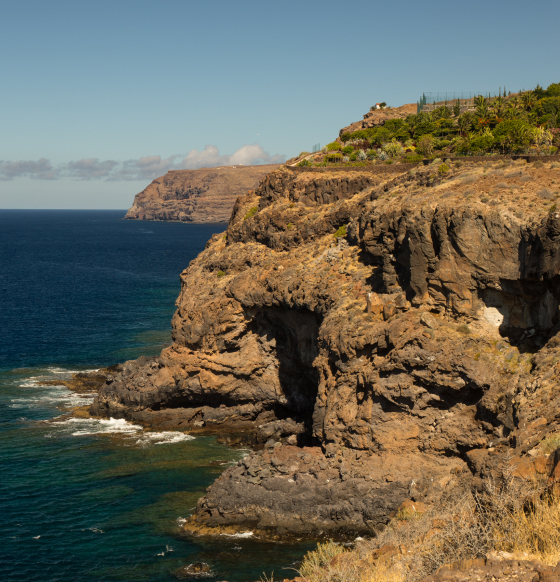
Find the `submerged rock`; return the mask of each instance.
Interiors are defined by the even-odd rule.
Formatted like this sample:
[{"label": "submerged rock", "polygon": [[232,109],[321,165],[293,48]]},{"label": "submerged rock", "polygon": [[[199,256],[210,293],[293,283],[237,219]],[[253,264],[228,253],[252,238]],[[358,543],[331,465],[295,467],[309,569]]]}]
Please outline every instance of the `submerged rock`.
[{"label": "submerged rock", "polygon": [[197,562],[184,567],[180,568],[174,572],[174,576],[181,580],[189,580],[212,576],[211,569],[209,565],[203,562]]}]

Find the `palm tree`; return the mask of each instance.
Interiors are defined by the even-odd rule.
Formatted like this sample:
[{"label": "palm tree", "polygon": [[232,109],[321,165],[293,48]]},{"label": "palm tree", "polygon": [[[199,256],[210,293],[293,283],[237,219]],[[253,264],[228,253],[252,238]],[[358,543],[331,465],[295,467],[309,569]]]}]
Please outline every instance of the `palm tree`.
[{"label": "palm tree", "polygon": [[489,115],[489,108],[487,102],[480,103],[482,104],[477,105],[476,110],[475,112],[478,117],[483,119],[487,119]]},{"label": "palm tree", "polygon": [[521,95],[521,102],[525,110],[530,111],[534,105],[534,104],[536,100],[536,96],[534,92],[532,91],[527,91]]},{"label": "palm tree", "polygon": [[484,96],[480,95],[478,95],[478,96],[474,98],[474,104],[478,109],[478,107],[483,105],[486,103],[486,99]]},{"label": "palm tree", "polygon": [[516,97],[511,98],[509,102],[510,103],[512,107],[517,109],[520,107],[521,101],[519,96],[514,96]]}]

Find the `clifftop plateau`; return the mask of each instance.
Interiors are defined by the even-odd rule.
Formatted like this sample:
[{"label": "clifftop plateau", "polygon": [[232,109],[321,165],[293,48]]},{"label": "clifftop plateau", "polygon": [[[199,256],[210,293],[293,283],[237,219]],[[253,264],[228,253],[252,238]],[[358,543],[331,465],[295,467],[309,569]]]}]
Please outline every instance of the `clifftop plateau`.
[{"label": "clifftop plateau", "polygon": [[560,215],[555,206],[560,165],[491,160],[483,163],[451,163],[445,171],[438,164],[382,174],[374,171],[309,171],[281,167],[264,178],[257,189],[237,199],[225,234],[215,235],[181,275],[182,288],[173,320],[173,344],[158,357],[126,362],[120,372],[107,378],[91,409],[91,414],[125,418],[151,426],[216,431],[252,431],[256,451],[229,469],[211,486],[184,530],[201,533],[249,529],[274,535],[371,534],[381,529],[405,500],[434,505],[461,487],[477,487],[504,460],[515,460],[527,474],[560,475],[560,467],[539,448],[544,440],[560,433]]},{"label": "clifftop plateau", "polygon": [[125,219],[144,220],[157,220],[202,223],[227,222],[236,199],[256,186],[265,175],[278,167],[278,165],[257,165],[255,166],[227,166],[194,170],[180,170],[170,171],[162,177],[156,179],[145,189],[135,196],[133,205],[126,214]]}]

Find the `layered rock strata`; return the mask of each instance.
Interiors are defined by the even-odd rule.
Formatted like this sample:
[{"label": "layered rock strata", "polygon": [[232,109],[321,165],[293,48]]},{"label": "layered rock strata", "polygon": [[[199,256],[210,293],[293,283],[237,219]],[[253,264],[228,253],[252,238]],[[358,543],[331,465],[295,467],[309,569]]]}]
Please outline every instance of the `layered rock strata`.
[{"label": "layered rock strata", "polygon": [[182,170],[170,171],[162,177],[156,179],[145,189],[135,196],[133,205],[128,211],[124,219],[175,221],[193,223],[206,223],[227,222],[236,199],[258,185],[261,179],[267,174],[278,167],[278,165],[259,165],[255,166],[227,166],[194,170]]},{"label": "layered rock strata", "polygon": [[191,430],[254,430],[261,447],[221,476],[201,501],[185,529],[202,533],[226,527],[299,534],[371,533],[383,526],[405,498],[432,504],[457,487],[477,486],[475,480],[498,474],[504,459],[538,456],[542,441],[559,431],[560,407],[560,215],[541,188],[560,173],[559,169],[514,163],[505,168],[492,165],[454,165],[448,173],[439,173],[437,166],[417,168],[392,176],[355,172],[330,174],[296,173],[284,167],[268,175],[254,191],[236,201],[226,233],[212,237],[206,248],[181,275],[182,288],[173,322],[173,345],[156,358],[127,362],[120,373],[108,379],[91,409],[94,414],[121,417],[158,426],[176,426]]}]

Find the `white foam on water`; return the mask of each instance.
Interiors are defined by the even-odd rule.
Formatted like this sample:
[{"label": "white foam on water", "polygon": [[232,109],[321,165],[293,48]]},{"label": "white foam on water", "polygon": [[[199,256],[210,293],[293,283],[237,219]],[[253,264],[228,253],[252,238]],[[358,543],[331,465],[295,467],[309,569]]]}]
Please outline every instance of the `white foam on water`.
[{"label": "white foam on water", "polygon": [[39,384],[39,382],[35,380],[31,380],[31,379],[27,381],[20,384],[19,385],[20,388],[33,388],[38,386]]},{"label": "white foam on water", "polygon": [[181,526],[185,524],[187,520],[186,518],[178,517],[176,520],[177,525]]},{"label": "white foam on water", "polygon": [[141,438],[138,439],[136,444],[144,446],[148,446],[151,444],[159,445],[166,444],[173,444],[186,441],[194,440],[196,438],[181,431],[165,431],[161,432],[147,432],[143,434]]},{"label": "white foam on water", "polygon": [[39,394],[25,398],[17,398],[11,400],[11,408],[21,409],[28,408],[39,408],[52,405],[57,406],[62,406],[70,408],[81,406],[89,405],[93,403],[93,395],[80,395],[69,390],[64,386],[50,386]]},{"label": "white foam on water", "polygon": [[46,369],[51,373],[56,374],[69,374],[86,373],[97,372],[99,369],[74,370],[71,370],[58,367],[50,367]]},{"label": "white foam on water", "polygon": [[100,434],[117,434],[132,435],[142,430],[141,426],[130,423],[123,419],[101,419],[89,418],[85,419],[81,418],[71,418],[64,421],[58,422],[53,422],[52,424],[61,426],[72,432],[72,436],[82,436]]},{"label": "white foam on water", "polygon": [[255,532],[250,531],[248,532],[243,532],[235,534],[229,534],[223,533],[219,535],[235,538],[249,538],[253,536]]}]

